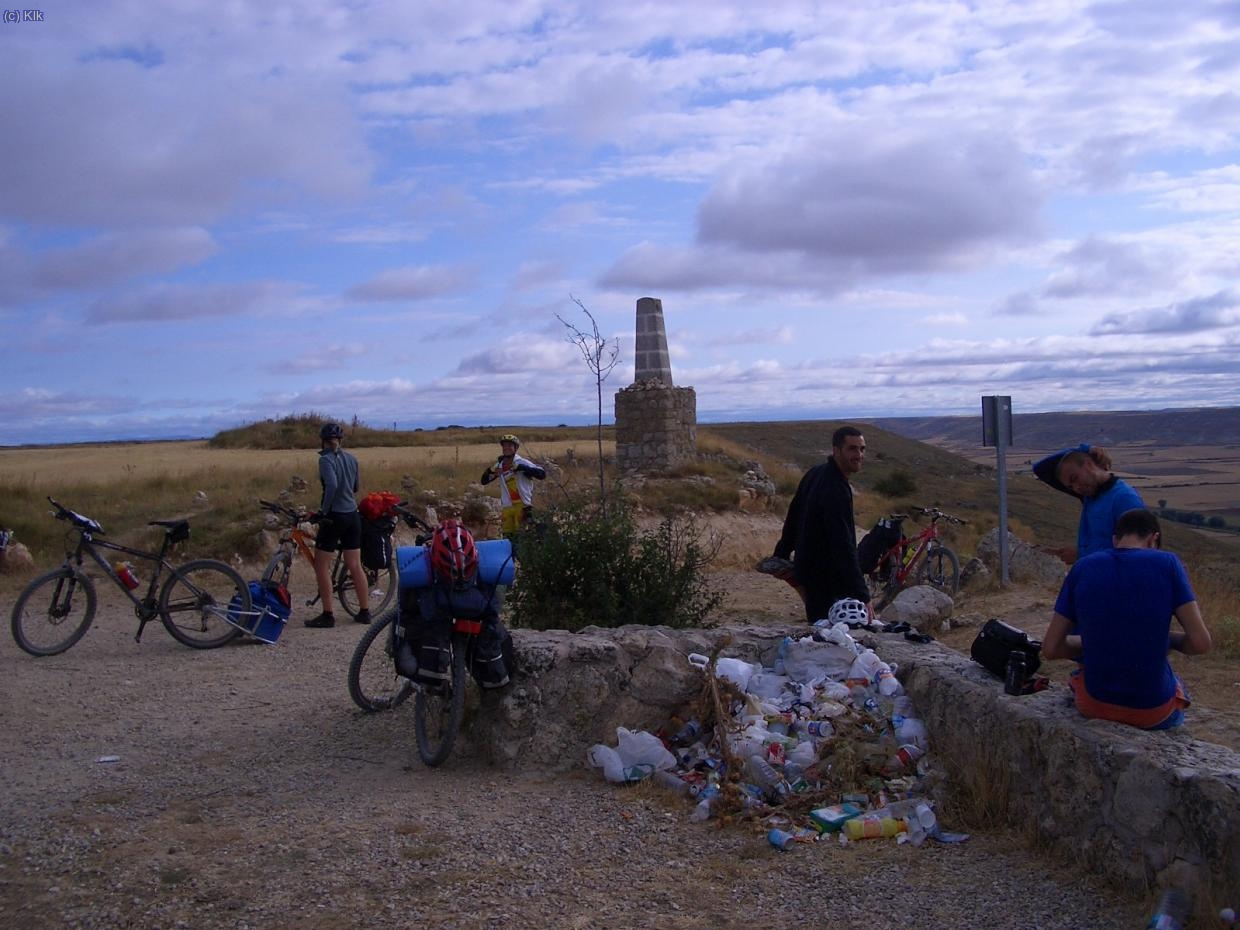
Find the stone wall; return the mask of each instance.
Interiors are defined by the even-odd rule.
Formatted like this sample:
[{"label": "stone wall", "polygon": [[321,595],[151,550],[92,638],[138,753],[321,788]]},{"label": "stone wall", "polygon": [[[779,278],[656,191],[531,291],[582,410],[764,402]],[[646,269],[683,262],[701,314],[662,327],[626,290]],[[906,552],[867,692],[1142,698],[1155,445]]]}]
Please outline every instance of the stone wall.
[{"label": "stone wall", "polygon": [[[1137,893],[1170,884],[1189,890],[1206,903],[1235,905],[1240,873],[1240,754],[1177,732],[1151,733],[1078,716],[1062,684],[1023,698],[1004,695],[1001,682],[963,656],[936,643],[916,645],[898,636],[870,635],[864,640],[900,668],[898,674],[930,732],[934,756],[949,770],[954,783],[988,800],[991,812],[1018,834],[1044,842],[1079,869],[1101,874]],[[513,631],[519,668],[511,687],[482,696],[482,706],[471,708],[460,749],[502,767],[563,771],[583,765],[585,749],[598,741],[614,745],[616,726],[653,730],[689,706],[701,693],[703,678],[684,658],[691,652],[707,653],[724,635],[733,638],[722,653],[770,665],[784,635],[804,635],[804,624],[784,628],[754,627],[711,631],[629,626],[614,630],[590,628],[580,633]]]},{"label": "stone wall", "polygon": [[1073,706],[1067,686],[1055,685],[1037,694],[1015,697],[1004,694],[1002,682],[962,655],[937,644],[915,645],[893,635],[866,638],[886,660],[900,664],[899,676],[930,731],[933,750],[949,769],[953,782],[989,798],[991,807],[1014,831],[1032,836],[1081,868],[1110,877],[1136,892],[1173,885],[1194,893],[1202,904],[1236,901],[1240,879],[1240,753],[1194,739],[1184,731],[1148,732],[1119,724],[1082,718]]},{"label": "stone wall", "polygon": [[696,393],[692,387],[670,387],[657,380],[645,380],[618,391],[615,396],[616,446],[617,463],[622,471],[659,472],[666,471],[683,462],[691,460],[696,456]]}]

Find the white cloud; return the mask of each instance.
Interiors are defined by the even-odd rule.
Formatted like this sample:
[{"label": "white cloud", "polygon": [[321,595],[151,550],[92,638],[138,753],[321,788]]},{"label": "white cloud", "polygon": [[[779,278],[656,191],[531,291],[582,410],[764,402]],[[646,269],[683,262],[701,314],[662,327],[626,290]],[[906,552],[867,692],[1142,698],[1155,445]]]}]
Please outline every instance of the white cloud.
[{"label": "white cloud", "polygon": [[295,285],[282,282],[262,281],[233,284],[218,284],[195,286],[165,284],[155,285],[134,292],[99,299],[90,306],[85,315],[86,322],[104,324],[146,321],[161,322],[188,321],[286,311],[301,299],[300,289]]},{"label": "white cloud", "polygon": [[1094,335],[1134,333],[1154,334],[1159,333],[1183,334],[1235,328],[1240,336],[1240,295],[1232,291],[1221,291],[1209,296],[1191,299],[1167,307],[1133,312],[1107,314],[1092,330]]},{"label": "white cloud", "polygon": [[347,290],[345,296],[353,300],[375,302],[425,300],[462,290],[468,279],[465,269],[422,265],[391,269],[381,273],[369,281],[353,286]]}]

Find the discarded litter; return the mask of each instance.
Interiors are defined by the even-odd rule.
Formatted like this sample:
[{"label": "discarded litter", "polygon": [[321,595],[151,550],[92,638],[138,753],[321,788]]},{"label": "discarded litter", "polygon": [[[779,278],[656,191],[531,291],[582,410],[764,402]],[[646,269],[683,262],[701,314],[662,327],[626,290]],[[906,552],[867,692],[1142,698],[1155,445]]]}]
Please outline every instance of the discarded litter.
[{"label": "discarded litter", "polygon": [[736,658],[690,654],[688,662],[708,673],[697,713],[674,719],[656,733],[618,728],[615,748],[599,743],[587,752],[587,762],[612,783],[650,782],[687,798],[691,822],[745,820],[762,823],[770,846],[789,852],[798,844],[838,837],[839,843],[888,840],[920,846],[928,839],[950,844],[968,840],[968,834],[944,832],[930,798],[936,776],[927,731],[890,665],[854,640],[845,623],[816,625],[811,636],[783,640],[773,666],[766,667]]},{"label": "discarded litter", "polygon": [[94,761],[97,763],[116,763],[120,761],[120,756],[114,755],[105,755],[99,757]]}]

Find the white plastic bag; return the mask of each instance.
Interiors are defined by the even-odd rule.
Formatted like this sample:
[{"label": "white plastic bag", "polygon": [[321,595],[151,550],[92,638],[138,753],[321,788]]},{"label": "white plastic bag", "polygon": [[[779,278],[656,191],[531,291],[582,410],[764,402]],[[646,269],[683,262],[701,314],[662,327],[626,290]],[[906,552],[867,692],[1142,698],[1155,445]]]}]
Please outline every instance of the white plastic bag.
[{"label": "white plastic bag", "polygon": [[841,679],[846,677],[856,658],[854,651],[845,644],[829,642],[819,642],[807,637],[797,641],[786,640],[781,649],[785,674],[794,681],[802,683],[821,678]]},{"label": "white plastic bag", "polygon": [[[716,661],[716,676],[728,679],[742,691],[746,691],[750,678],[756,670],[755,666],[742,660],[728,657],[719,657]],[[709,663],[709,657],[701,654],[691,653],[688,657],[688,661],[697,668],[706,669]]]},{"label": "white plastic bag", "polygon": [[601,769],[606,780],[612,783],[622,783],[626,781],[623,763],[619,754],[615,749],[600,743],[593,746],[587,751],[587,762],[589,766]]},{"label": "white plastic bag", "polygon": [[644,731],[632,731],[620,726],[617,730],[618,745],[617,750],[625,772],[641,767],[648,774],[650,770],[672,769],[676,767],[676,758],[654,734]]},{"label": "white plastic bag", "polygon": [[777,698],[783,694],[789,682],[789,678],[785,676],[776,674],[772,671],[762,669],[754,672],[750,677],[746,691],[751,694],[764,699],[772,699]]}]

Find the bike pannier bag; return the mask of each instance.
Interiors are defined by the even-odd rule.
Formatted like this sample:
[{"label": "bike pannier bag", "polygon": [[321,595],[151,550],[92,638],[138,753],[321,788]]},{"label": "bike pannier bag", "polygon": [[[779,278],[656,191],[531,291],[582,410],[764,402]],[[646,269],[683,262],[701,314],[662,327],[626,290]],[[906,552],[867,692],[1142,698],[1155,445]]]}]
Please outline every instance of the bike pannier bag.
[{"label": "bike pannier bag", "polygon": [[857,545],[857,553],[859,566],[863,574],[870,574],[876,570],[884,553],[900,541],[902,535],[900,519],[885,518],[878,521],[872,530],[867,533]]},{"label": "bike pannier bag", "polygon": [[226,619],[233,625],[238,627],[261,641],[271,644],[275,643],[283,631],[291,612],[291,598],[285,586],[275,582],[254,580],[248,583],[252,604],[250,612],[241,612],[240,607],[240,597],[236,596],[232,599]]},{"label": "bike pannier bag", "polygon": [[513,646],[511,636],[498,618],[485,623],[475,643],[473,658],[471,665],[471,673],[478,685],[484,689],[498,688],[508,684],[514,668]]},{"label": "bike pannier bag", "polygon": [[970,654],[972,659],[1001,679],[1005,677],[1010,653],[1014,651],[1023,651],[1026,659],[1026,674],[1031,675],[1039,669],[1041,641],[1030,639],[1026,632],[996,619],[989,619],[971,645]]},{"label": "bike pannier bag", "polygon": [[393,537],[396,527],[395,518],[385,517],[377,520],[363,519],[362,524],[360,555],[362,563],[368,570],[385,570],[390,566],[393,555]]}]

